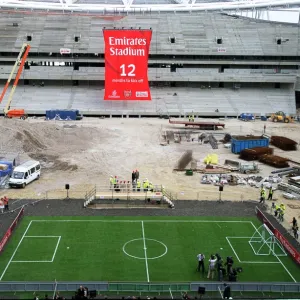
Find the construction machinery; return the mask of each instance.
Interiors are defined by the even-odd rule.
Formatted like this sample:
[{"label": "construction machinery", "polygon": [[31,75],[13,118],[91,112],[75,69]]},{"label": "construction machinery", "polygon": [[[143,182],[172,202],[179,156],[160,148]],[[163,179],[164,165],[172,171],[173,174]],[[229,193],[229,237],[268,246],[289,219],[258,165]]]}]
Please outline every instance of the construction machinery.
[{"label": "construction machinery", "polygon": [[25,113],[24,109],[10,109],[10,106],[12,102],[14,93],[18,83],[20,77],[27,58],[28,54],[30,50],[30,45],[25,43],[22,46],[21,50],[15,63],[10,74],[6,84],[4,88],[0,97],[0,103],[1,103],[9,86],[11,80],[18,65],[19,67],[12,88],[9,95],[8,101],[4,109],[4,116],[8,118],[18,118],[25,119],[27,118],[27,114]]},{"label": "construction machinery", "polygon": [[288,116],[283,112],[281,111],[279,111],[271,115],[271,121],[274,122],[280,122],[289,123],[293,122],[293,121],[292,117]]}]

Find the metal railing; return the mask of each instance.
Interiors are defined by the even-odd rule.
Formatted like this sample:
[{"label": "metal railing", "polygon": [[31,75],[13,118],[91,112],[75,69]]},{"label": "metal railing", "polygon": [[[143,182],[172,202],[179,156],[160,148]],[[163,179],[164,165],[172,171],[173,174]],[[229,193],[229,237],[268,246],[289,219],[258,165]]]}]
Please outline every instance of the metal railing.
[{"label": "metal railing", "polygon": [[[141,282],[105,282],[107,281],[99,282],[92,281],[82,282],[71,281],[57,282],[31,282],[10,281],[6,282],[0,282],[0,292],[20,292],[22,291],[35,292],[39,291],[48,292],[56,290],[63,292],[70,291],[76,291],[81,284],[91,290],[96,290],[100,292],[139,292],[160,293],[172,291],[172,292],[191,291],[197,292],[199,287],[204,287],[207,292],[216,292],[223,288],[223,282],[162,282],[153,283]],[[269,292],[292,293],[300,293],[300,284],[298,283],[276,282],[278,283],[270,282],[231,282],[230,285],[232,291],[245,292]]]}]

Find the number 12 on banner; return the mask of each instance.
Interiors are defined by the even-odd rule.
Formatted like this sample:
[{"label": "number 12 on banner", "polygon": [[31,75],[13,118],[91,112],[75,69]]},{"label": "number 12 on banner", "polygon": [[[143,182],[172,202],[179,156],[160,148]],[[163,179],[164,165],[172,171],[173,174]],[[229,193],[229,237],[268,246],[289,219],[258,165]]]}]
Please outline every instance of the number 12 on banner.
[{"label": "number 12 on banner", "polygon": [[[124,64],[123,63],[120,67],[121,71],[122,69],[121,76],[125,77],[127,76],[134,77],[135,75],[135,66],[134,64],[130,64],[127,66]],[[126,72],[127,70],[127,74]]]}]

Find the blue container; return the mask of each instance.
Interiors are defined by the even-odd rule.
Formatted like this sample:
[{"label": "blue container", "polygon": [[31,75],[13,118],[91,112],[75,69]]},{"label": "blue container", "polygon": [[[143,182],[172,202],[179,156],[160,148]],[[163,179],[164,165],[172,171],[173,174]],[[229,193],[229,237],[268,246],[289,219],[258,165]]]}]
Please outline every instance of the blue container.
[{"label": "blue container", "polygon": [[239,116],[241,120],[246,121],[251,121],[255,120],[255,118],[253,114],[249,113],[243,113]]},{"label": "blue container", "polygon": [[265,116],[261,116],[261,121],[267,121],[267,117]]},{"label": "blue container", "polygon": [[268,147],[269,145],[269,139],[262,136],[236,136],[232,136],[231,145],[231,149],[232,153],[239,154],[242,150],[247,149],[249,149],[257,147]]},{"label": "blue container", "polygon": [[6,170],[0,170],[0,177],[6,176],[7,175],[11,175],[13,170],[13,163],[5,161],[0,161],[0,164],[4,164],[9,166],[8,167]]},{"label": "blue container", "polygon": [[80,115],[78,110],[47,110],[46,113],[46,119],[49,120],[77,120]]}]

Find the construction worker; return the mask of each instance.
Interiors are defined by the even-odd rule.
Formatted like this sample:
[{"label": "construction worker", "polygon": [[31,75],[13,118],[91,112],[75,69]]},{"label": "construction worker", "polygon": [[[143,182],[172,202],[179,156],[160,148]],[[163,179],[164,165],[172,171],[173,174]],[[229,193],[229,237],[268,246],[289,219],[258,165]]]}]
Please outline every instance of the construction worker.
[{"label": "construction worker", "polygon": [[113,179],[113,183],[114,189],[116,189],[117,183],[117,177],[116,175]]},{"label": "construction worker", "polygon": [[284,218],[285,210],[281,208],[280,207],[279,216],[278,217],[281,222],[283,222]]},{"label": "construction worker", "polygon": [[274,212],[274,216],[277,217],[278,217],[279,212],[280,210],[280,206],[276,204],[275,207]]},{"label": "construction worker", "polygon": [[266,192],[263,186],[262,186],[260,190],[260,199],[259,203],[260,203],[264,204],[266,199]]},{"label": "construction worker", "polygon": [[285,206],[282,202],[280,205],[280,209],[285,212],[286,207]]},{"label": "construction worker", "polygon": [[137,180],[137,186],[136,184],[137,190],[139,192],[141,188],[141,184],[140,180]]},{"label": "construction worker", "polygon": [[145,192],[148,191],[148,182],[149,181],[145,180],[143,182],[143,189]]},{"label": "construction worker", "polygon": [[195,119],[193,114],[188,117],[189,121],[190,122],[194,122],[194,118]]},{"label": "construction worker", "polygon": [[272,200],[273,194],[273,190],[272,185],[269,189],[268,199],[266,200]]},{"label": "construction worker", "polygon": [[264,188],[262,186],[260,193],[260,202],[258,202],[264,204],[265,202],[266,196],[266,192]]}]

